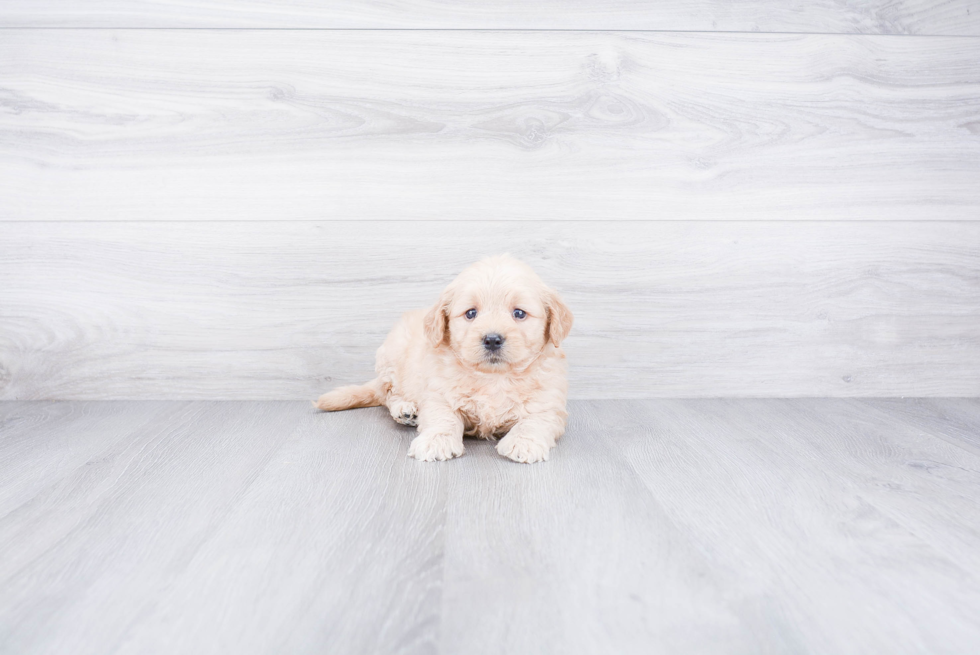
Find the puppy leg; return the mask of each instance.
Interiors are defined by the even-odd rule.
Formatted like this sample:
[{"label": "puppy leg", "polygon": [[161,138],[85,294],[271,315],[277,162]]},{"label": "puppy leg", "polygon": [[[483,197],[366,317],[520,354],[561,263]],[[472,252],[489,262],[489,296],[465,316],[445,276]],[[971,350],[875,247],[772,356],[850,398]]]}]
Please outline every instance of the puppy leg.
[{"label": "puppy leg", "polygon": [[389,397],[386,403],[390,413],[394,420],[401,424],[413,427],[418,426],[418,409],[415,403],[405,400],[400,397]]},{"label": "puppy leg", "polygon": [[564,432],[565,421],[564,416],[556,412],[548,412],[539,414],[533,414],[519,421],[496,446],[498,453],[516,462],[525,463],[532,463],[548,460],[551,451],[557,440]]},{"label": "puppy leg", "polygon": [[464,424],[459,415],[443,402],[430,401],[423,403],[419,413],[419,421],[418,434],[411,443],[408,455],[423,461],[445,461],[464,454],[463,437]]}]

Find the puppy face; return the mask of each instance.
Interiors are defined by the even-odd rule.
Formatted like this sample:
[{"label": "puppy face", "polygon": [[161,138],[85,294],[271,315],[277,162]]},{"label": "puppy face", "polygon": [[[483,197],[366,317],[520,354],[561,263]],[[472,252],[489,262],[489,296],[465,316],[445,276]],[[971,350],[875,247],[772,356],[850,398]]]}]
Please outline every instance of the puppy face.
[{"label": "puppy face", "polygon": [[432,345],[447,344],[465,365],[486,372],[500,372],[523,369],[535,359],[549,343],[558,346],[571,328],[572,315],[555,291],[546,286],[530,267],[507,255],[484,260],[466,269],[446,288],[437,304],[428,313],[425,321],[426,333]]}]

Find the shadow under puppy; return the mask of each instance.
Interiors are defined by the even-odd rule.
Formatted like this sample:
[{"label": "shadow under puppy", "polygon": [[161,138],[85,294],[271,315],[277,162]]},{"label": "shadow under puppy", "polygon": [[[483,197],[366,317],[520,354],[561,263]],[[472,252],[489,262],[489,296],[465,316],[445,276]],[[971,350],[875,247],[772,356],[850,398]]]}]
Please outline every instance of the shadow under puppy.
[{"label": "shadow under puppy", "polygon": [[559,346],[572,327],[573,316],[556,291],[545,285],[529,266],[507,255],[484,259],[463,271],[442,293],[434,308],[405,313],[376,353],[376,378],[366,384],[340,387],[321,396],[315,406],[326,411],[385,405],[397,422],[418,428],[407,454],[423,461],[447,460],[464,454],[463,434],[489,439],[504,435],[497,445],[497,452],[515,461],[529,463],[545,460],[565,428],[567,387],[565,354]]}]

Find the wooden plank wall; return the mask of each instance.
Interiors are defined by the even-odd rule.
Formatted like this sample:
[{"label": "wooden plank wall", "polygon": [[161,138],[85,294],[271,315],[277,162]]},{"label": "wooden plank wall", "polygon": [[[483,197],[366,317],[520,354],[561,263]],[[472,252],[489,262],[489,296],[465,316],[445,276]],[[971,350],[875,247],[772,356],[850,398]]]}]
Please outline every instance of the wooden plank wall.
[{"label": "wooden plank wall", "polygon": [[0,8],[0,26],[17,27],[267,28],[318,29],[473,29],[715,31],[870,34],[980,35],[980,17],[975,0],[864,0],[855,3],[844,0],[710,0],[541,0],[411,0],[395,2],[376,0],[201,0],[192,3],[162,0],[88,0],[82,3],[72,0],[6,0]]},{"label": "wooden plank wall", "polygon": [[593,3],[557,0],[536,3],[220,2],[180,3],[112,0],[89,4],[17,1],[0,5],[0,398],[308,398],[328,387],[369,377],[375,348],[400,311],[426,305],[461,267],[482,255],[505,251],[523,257],[566,295],[578,319],[569,341],[574,398],[687,396],[977,396],[980,392],[980,12],[973,2],[806,3],[697,1]]}]

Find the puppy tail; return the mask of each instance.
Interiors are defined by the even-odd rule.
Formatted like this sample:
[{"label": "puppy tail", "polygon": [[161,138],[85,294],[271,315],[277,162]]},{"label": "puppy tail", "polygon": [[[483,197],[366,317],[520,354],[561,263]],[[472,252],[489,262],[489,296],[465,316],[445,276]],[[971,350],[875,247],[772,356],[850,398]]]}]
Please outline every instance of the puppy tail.
[{"label": "puppy tail", "polygon": [[314,403],[317,408],[323,411],[336,411],[357,408],[377,406],[383,404],[383,393],[381,380],[377,378],[363,385],[353,385],[340,387],[324,394]]}]

